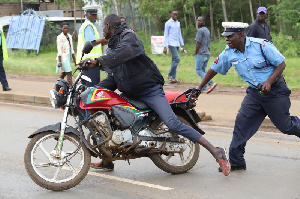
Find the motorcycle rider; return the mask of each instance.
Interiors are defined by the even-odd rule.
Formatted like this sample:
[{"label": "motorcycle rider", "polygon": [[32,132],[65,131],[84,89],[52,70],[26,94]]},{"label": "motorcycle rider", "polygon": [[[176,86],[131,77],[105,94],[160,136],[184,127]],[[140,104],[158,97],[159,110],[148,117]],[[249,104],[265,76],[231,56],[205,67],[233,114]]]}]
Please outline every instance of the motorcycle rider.
[{"label": "motorcycle rider", "polygon": [[[202,136],[201,134],[191,127],[179,121],[168,102],[163,89],[164,79],[154,62],[146,55],[142,41],[138,36],[125,22],[121,24],[120,17],[114,14],[111,14],[106,17],[103,24],[103,31],[105,39],[109,39],[107,54],[93,60],[89,58],[83,61],[84,66],[88,61],[91,63],[86,66],[90,68],[95,66],[104,69],[109,73],[107,78],[97,84],[96,86],[104,87],[113,91],[117,89],[123,93],[127,97],[141,100],[153,109],[165,123],[169,129],[171,131],[181,135],[196,143],[198,143],[207,149],[213,156],[219,164],[225,176],[229,175],[231,167],[227,157],[227,154],[224,148],[215,147]],[[114,165],[112,162],[102,161],[100,162],[91,164],[91,168],[110,170],[114,170]]]}]

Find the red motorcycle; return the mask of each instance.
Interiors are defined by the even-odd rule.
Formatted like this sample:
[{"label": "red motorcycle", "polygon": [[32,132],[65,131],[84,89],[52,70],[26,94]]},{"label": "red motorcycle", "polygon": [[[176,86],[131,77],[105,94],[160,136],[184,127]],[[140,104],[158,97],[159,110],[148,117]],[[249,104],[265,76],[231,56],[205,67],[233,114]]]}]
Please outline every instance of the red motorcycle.
[{"label": "red motorcycle", "polygon": [[[88,77],[84,76],[85,67],[80,67],[80,72],[72,86],[62,79],[57,79],[56,88],[50,91],[50,99],[51,103],[54,108],[60,108],[64,110],[64,114],[62,122],[42,127],[29,136],[31,139],[26,149],[24,157],[25,166],[28,174],[34,182],[43,188],[56,191],[69,189],[80,183],[85,177],[89,170],[92,156],[108,161],[123,160],[128,160],[143,157],[149,157],[157,167],[168,173],[177,174],[184,173],[191,169],[197,162],[199,155],[199,144],[193,142],[182,136],[170,131],[164,123],[154,111],[143,102],[135,99],[125,99],[116,93],[104,88],[96,87],[88,89],[80,83],[82,79],[88,81]],[[203,135],[205,133],[198,127],[197,123],[200,122],[200,118],[194,109],[199,91],[199,89],[189,89],[184,92],[165,92],[166,96],[174,112],[181,122],[191,126]],[[69,115],[73,116],[75,123],[74,127],[67,124],[67,120]],[[84,48],[84,53],[89,51]]]}]

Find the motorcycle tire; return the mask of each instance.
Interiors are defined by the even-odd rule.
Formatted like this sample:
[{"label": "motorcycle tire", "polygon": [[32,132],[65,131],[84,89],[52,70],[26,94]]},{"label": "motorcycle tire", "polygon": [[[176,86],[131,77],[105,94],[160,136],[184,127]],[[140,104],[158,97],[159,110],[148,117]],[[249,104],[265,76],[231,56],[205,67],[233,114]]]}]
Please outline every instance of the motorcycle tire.
[{"label": "motorcycle tire", "polygon": [[[157,167],[164,171],[168,173],[174,174],[178,174],[185,173],[191,169],[196,163],[198,159],[200,151],[200,147],[198,143],[194,143],[186,138],[185,139],[185,140],[188,144],[191,150],[188,156],[188,159],[183,163],[174,163],[170,162],[171,158],[177,154],[175,153],[170,153],[168,156],[164,154],[160,153],[154,153],[149,155],[150,158]],[[152,124],[154,125],[150,127],[154,130],[154,131],[159,128],[159,126],[165,125],[163,121],[160,118],[158,122],[157,121]],[[187,125],[192,126],[187,120],[180,116],[177,116],[180,121]],[[179,154],[181,160],[182,155]],[[167,156],[166,158],[163,156]]]},{"label": "motorcycle tire", "polygon": [[26,170],[32,180],[38,185],[46,189],[56,191],[60,191],[69,189],[74,187],[80,183],[84,179],[88,172],[90,167],[91,160],[91,156],[90,152],[85,145],[80,145],[80,138],[73,134],[65,134],[60,158],[53,155],[56,151],[55,149],[59,135],[59,134],[51,131],[47,131],[36,135],[33,137],[27,146],[24,156],[24,161]]}]

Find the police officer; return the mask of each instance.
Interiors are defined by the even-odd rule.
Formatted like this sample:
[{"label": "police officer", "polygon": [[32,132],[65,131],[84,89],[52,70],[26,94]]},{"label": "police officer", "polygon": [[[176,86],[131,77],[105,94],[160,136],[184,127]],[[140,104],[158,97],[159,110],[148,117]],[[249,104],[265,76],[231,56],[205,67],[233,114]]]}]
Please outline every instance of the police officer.
[{"label": "police officer", "polygon": [[226,30],[221,34],[226,37],[227,45],[225,49],[211,65],[210,68],[197,88],[201,89],[218,73],[225,75],[233,65],[238,74],[244,81],[250,83],[246,91],[247,93],[242,103],[236,118],[233,135],[229,151],[229,157],[232,171],[237,170],[246,170],[246,162],[244,158],[245,148],[247,142],[257,131],[259,127],[267,115],[278,129],[285,134],[300,136],[300,121],[298,117],[294,116],[290,116],[289,110],[290,106],[290,91],[283,78],[282,73],[285,68],[285,58],[277,49],[273,44],[265,40],[246,36],[244,31],[248,24],[236,22],[223,22],[222,25]]},{"label": "police officer", "polygon": [[6,45],[6,41],[3,30],[1,23],[0,25],[0,81],[2,85],[3,89],[3,91],[7,91],[11,90],[11,89],[8,84],[6,77],[5,71],[3,65],[3,60],[6,60],[8,57],[7,49]]},{"label": "police officer", "polygon": [[[83,60],[87,58],[91,58],[92,59],[97,58],[102,55],[102,45],[103,45],[107,44],[107,40],[104,38],[100,39],[100,35],[95,25],[97,18],[98,6],[87,6],[89,7],[84,7],[86,19],[85,21],[81,26],[79,30],[78,39],[77,54],[76,59],[76,63],[79,63],[82,55],[82,51],[83,47],[86,42],[91,41],[94,46],[93,50],[88,54],[84,55]],[[91,79],[91,82],[85,81],[83,79],[83,84],[90,87],[95,85],[100,82],[100,70],[97,66],[93,68],[88,70],[85,74],[87,76]]]}]

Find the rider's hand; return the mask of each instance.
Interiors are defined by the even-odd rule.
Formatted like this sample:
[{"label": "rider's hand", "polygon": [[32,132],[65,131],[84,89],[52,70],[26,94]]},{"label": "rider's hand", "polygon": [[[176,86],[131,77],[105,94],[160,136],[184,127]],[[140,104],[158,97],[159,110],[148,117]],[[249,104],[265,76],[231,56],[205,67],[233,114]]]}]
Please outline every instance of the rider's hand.
[{"label": "rider's hand", "polygon": [[97,60],[93,60],[93,59],[88,58],[84,60],[83,60],[80,65],[84,66],[88,68],[91,68],[98,64],[98,61]]},{"label": "rider's hand", "polygon": [[62,62],[59,62],[57,66],[60,67],[62,66]]}]

